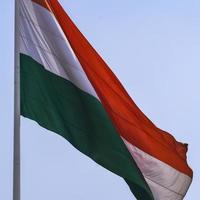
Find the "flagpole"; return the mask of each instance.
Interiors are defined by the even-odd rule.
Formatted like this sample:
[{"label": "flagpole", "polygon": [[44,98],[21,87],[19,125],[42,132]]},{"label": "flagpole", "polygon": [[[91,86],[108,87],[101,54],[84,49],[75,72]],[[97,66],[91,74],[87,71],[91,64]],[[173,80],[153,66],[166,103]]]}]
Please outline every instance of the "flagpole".
[{"label": "flagpole", "polygon": [[15,37],[14,35],[15,41],[15,46],[14,51],[15,49],[14,56],[14,134],[13,161],[13,200],[20,200],[20,76],[19,57],[19,29],[18,31],[19,25],[18,21],[19,19],[19,1],[21,0],[15,0]]}]

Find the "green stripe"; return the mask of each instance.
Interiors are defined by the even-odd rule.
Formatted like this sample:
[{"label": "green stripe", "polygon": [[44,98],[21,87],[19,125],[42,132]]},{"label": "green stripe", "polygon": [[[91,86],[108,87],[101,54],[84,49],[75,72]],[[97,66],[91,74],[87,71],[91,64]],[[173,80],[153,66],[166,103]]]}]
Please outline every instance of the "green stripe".
[{"label": "green stripe", "polygon": [[43,127],[56,133],[62,136],[70,142],[75,147],[80,151],[88,156],[100,165],[124,178],[131,190],[139,200],[149,200],[153,199],[152,194],[144,178],[124,144],[118,133],[117,133],[100,102],[94,97],[84,92],[70,82],[44,69],[43,66],[38,63],[28,56],[21,54],[20,57],[21,95],[21,115],[37,122]]}]

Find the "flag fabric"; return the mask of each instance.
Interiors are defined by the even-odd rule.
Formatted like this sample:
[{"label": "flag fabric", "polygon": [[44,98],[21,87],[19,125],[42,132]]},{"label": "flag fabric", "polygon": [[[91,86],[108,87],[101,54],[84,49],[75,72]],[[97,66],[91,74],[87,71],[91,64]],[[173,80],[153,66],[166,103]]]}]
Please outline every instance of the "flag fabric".
[{"label": "flag fabric", "polygon": [[158,128],[147,118],[130,97],[115,75],[71,20],[57,0],[18,0],[19,4],[19,45],[20,67],[20,83],[21,115],[35,121],[43,127],[56,133],[62,136],[80,151],[105,168],[118,175],[126,181],[135,197],[140,200],[179,200],[183,199],[192,181],[192,171],[188,165],[186,155],[187,149],[187,145],[176,141],[174,137],[168,133]]}]

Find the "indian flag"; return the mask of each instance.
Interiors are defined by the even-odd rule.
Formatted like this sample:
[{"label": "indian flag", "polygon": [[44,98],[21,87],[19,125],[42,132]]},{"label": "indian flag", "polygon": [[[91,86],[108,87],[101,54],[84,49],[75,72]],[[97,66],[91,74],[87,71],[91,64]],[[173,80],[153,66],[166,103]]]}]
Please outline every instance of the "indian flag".
[{"label": "indian flag", "polygon": [[71,20],[57,0],[18,0],[19,5],[18,28],[17,38],[18,42],[18,52],[20,63],[20,89],[21,115],[35,121],[41,126],[62,136],[81,152],[105,168],[118,175],[126,181],[135,197],[140,200],[179,200],[183,199],[192,181],[192,171],[188,165],[186,159],[187,145],[176,141],[173,136],[157,127],[147,118],[130,97],[115,75]]}]

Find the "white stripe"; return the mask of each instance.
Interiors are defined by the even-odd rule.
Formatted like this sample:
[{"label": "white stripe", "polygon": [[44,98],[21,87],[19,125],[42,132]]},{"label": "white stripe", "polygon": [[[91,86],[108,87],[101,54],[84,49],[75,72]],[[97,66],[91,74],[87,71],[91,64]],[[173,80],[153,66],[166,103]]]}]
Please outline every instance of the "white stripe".
[{"label": "white stripe", "polygon": [[148,154],[134,146],[123,138],[122,138],[124,142],[135,161],[137,165],[141,171],[153,194],[155,199],[158,200],[182,200],[185,195],[191,183],[192,179],[188,176],[180,172],[172,167],[157,159]]},{"label": "white stripe", "polygon": [[20,52],[27,55],[31,56],[35,60],[45,67],[45,69],[49,71],[70,81],[82,90],[98,98],[96,93],[83,70],[70,45],[63,33],[54,16],[46,9],[30,0],[21,0],[20,13]]}]

